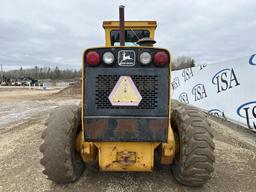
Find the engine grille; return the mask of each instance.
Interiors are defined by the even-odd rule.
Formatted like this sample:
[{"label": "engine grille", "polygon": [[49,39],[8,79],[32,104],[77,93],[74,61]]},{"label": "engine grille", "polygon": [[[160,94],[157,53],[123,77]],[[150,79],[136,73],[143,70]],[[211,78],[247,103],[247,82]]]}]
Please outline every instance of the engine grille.
[{"label": "engine grille", "polygon": [[110,94],[117,82],[120,76],[118,75],[98,75],[94,78],[96,78],[95,100],[95,104],[97,109],[153,109],[157,108],[158,104],[158,76],[156,75],[131,75],[131,77],[139,91],[142,97],[142,99],[139,105],[140,106],[133,107],[135,106],[112,106],[108,98]]}]

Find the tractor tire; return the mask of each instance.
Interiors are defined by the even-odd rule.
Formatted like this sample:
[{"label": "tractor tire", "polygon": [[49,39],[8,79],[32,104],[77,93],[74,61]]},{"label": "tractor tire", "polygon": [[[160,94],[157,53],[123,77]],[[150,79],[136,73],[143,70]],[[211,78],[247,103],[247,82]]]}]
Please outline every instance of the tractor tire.
[{"label": "tractor tire", "polygon": [[45,170],[42,172],[51,180],[57,183],[64,183],[73,182],[78,180],[84,169],[84,164],[82,160],[81,155],[75,149],[75,144],[76,136],[78,132],[81,128],[81,108],[75,105],[67,105],[65,106],[57,107],[50,115],[46,123],[47,127],[44,131],[42,135],[43,143],[40,147],[40,151],[43,153],[43,157],[40,162],[44,166]]},{"label": "tractor tire", "polygon": [[174,162],[171,167],[173,174],[177,181],[184,185],[191,186],[201,186],[209,180],[214,169],[213,166],[215,159],[214,154],[214,150],[215,146],[213,140],[213,135],[211,132],[209,123],[207,121],[206,116],[197,109],[193,107],[180,103],[176,101],[172,101],[172,105],[171,124],[175,134],[177,135],[178,139],[179,150],[175,157]]}]

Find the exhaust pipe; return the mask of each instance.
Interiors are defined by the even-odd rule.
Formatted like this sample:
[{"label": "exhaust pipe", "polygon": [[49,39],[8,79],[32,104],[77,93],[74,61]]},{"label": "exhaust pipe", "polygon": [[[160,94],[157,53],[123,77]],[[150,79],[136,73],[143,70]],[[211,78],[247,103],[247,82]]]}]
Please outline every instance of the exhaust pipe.
[{"label": "exhaust pipe", "polygon": [[125,6],[121,5],[119,7],[119,17],[120,33],[120,46],[125,46],[125,29],[124,14],[124,10]]}]

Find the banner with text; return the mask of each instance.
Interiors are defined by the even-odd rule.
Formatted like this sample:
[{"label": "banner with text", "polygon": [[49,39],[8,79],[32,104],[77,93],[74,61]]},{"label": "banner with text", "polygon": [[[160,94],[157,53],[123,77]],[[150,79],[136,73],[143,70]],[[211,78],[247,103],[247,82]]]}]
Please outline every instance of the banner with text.
[{"label": "banner with text", "polygon": [[204,65],[180,70],[172,72],[172,80],[171,84],[172,92],[172,98],[184,103],[196,106],[208,112],[208,113],[224,119],[232,121],[246,127],[255,132],[256,132],[256,54],[246,57],[209,65]]}]

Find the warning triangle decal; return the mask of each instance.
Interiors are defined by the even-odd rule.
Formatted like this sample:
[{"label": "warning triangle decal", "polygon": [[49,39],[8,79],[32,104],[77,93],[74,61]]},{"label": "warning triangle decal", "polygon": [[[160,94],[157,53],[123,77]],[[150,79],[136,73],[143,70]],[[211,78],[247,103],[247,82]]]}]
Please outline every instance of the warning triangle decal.
[{"label": "warning triangle decal", "polygon": [[130,76],[120,76],[120,77],[111,93],[108,98],[109,98],[109,100],[113,106],[138,106],[140,102],[142,99],[142,97]]}]

